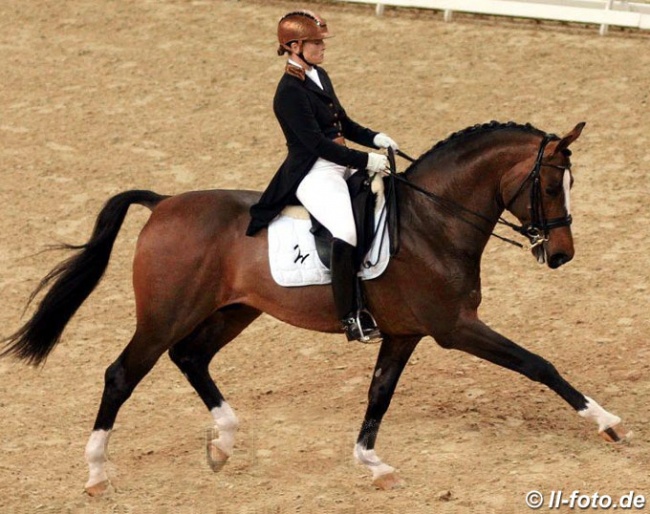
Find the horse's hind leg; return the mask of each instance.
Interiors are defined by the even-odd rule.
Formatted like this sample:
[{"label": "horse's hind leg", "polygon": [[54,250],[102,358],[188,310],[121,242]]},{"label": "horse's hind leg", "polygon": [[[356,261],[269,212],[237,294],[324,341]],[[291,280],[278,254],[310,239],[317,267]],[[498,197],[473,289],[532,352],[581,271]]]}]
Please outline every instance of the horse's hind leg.
[{"label": "horse's hind leg", "polygon": [[558,394],[574,408],[580,416],[593,421],[598,424],[598,430],[600,435],[609,442],[619,442],[630,436],[621,425],[621,419],[607,411],[592,399],[582,394],[564,379],[552,364],[541,357],[521,347],[497,333],[478,320],[472,320],[455,331],[453,336],[444,338],[436,338],[443,347],[461,350],[522,374],[532,380],[542,383]]},{"label": "horse's hind leg", "polygon": [[92,496],[102,494],[106,489],[109,483],[105,467],[108,440],[116,419],[119,409],[130,396],[137,385],[151,369],[171,343],[163,338],[147,334],[139,328],[122,353],[107,369],[105,373],[105,384],[100,406],[91,435],[86,446],[85,454],[89,469],[89,479],[85,486],[86,492]]},{"label": "horse's hind leg", "polygon": [[192,334],[174,345],[169,351],[170,358],[179,368],[197,392],[214,418],[214,438],[212,434],[207,443],[207,454],[208,462],[214,472],[219,471],[231,456],[234,446],[234,438],[238,425],[237,417],[210,376],[209,371],[209,364],[216,353],[239,334],[260,315],[259,311],[243,305],[235,305],[216,312],[199,326]]}]

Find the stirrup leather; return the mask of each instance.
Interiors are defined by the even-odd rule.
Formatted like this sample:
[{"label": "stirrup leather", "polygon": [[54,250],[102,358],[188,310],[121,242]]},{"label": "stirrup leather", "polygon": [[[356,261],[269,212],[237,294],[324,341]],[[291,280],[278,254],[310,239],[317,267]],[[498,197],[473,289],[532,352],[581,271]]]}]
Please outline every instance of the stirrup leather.
[{"label": "stirrup leather", "polygon": [[341,321],[345,330],[348,341],[358,341],[367,344],[378,343],[382,341],[383,337],[372,314],[366,308],[362,308],[354,312]]}]

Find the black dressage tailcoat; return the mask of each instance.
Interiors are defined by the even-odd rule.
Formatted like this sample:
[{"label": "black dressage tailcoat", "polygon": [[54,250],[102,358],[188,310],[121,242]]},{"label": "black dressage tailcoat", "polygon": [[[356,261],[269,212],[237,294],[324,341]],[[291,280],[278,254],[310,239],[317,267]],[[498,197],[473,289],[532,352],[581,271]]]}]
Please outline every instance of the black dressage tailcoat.
[{"label": "black dressage tailcoat", "polygon": [[278,215],[285,206],[299,203],[295,195],[298,185],[310,170],[319,157],[334,163],[359,169],[366,169],[368,157],[367,153],[352,149],[333,141],[343,137],[361,145],[374,148],[373,139],[377,133],[358,124],[348,117],[335,94],[330,78],[322,68],[316,67],[323,89],[308,78],[302,78],[290,73],[285,73],[278,84],[273,105],[274,111],[286,139],[288,155],[274,176],[257,204],[253,205],[250,210],[251,218],[246,234],[251,236],[267,226],[274,217]]}]

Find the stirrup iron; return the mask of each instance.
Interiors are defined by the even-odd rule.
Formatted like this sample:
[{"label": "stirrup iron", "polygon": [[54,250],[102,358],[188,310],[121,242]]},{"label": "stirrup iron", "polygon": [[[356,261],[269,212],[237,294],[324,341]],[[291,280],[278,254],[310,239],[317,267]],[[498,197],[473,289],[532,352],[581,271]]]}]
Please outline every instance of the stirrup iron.
[{"label": "stirrup iron", "polygon": [[382,343],[383,337],[372,314],[366,308],[359,308],[352,316],[348,317],[343,321],[344,327],[348,341],[358,341],[365,344]]}]

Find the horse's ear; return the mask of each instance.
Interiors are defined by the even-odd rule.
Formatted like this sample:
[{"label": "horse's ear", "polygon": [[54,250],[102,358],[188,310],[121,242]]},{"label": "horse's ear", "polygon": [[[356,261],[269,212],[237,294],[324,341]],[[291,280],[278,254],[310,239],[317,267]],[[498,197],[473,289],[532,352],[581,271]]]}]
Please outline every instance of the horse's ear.
[{"label": "horse's ear", "polygon": [[553,153],[555,154],[565,150],[579,137],[583,129],[587,122],[580,122],[567,134],[558,142],[557,146],[553,149]]}]

